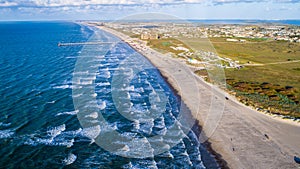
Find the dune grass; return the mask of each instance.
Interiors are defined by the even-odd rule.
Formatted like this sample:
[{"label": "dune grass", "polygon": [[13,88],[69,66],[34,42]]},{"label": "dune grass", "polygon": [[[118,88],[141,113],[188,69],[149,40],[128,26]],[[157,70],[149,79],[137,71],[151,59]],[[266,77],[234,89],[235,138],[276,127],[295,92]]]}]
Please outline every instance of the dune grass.
[{"label": "dune grass", "polygon": [[[300,99],[300,62],[296,62],[300,60],[300,43],[293,43],[282,41],[273,41],[266,39],[246,39],[248,42],[227,42],[225,38],[212,38],[208,39],[183,39],[192,49],[217,52],[219,56],[237,61],[245,67],[241,69],[225,69],[227,88],[229,90],[243,103],[271,113],[285,115],[292,117],[300,118],[300,107],[299,103]],[[195,73],[203,77],[208,81],[210,81],[206,70],[200,70]]]},{"label": "dune grass", "polygon": [[164,53],[166,53],[170,52],[176,55],[183,52],[184,51],[176,50],[172,49],[171,46],[176,47],[180,46],[185,48],[190,49],[186,44],[179,40],[174,38],[167,38],[163,39],[159,39],[147,40],[147,45],[151,47],[152,48],[156,49],[163,52]]},{"label": "dune grass", "polygon": [[241,43],[227,42],[223,39],[214,38],[210,40],[220,56],[229,58],[238,61],[242,64],[246,64],[244,68],[239,70],[237,69],[225,69],[228,87],[228,88],[236,93],[237,96],[240,97],[241,101],[263,109],[268,109],[268,111],[300,118],[300,108],[299,104],[300,96],[300,62],[295,62],[300,60],[300,43],[292,43],[281,41],[272,41],[257,43]]}]

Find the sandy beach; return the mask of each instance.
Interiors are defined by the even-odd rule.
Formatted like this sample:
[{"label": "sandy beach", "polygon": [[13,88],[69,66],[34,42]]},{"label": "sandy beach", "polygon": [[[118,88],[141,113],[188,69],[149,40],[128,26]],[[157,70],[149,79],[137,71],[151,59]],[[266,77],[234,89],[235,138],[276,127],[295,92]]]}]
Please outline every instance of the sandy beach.
[{"label": "sandy beach", "polygon": [[[264,114],[254,110],[240,103],[233,97],[228,94],[224,91],[213,86],[207,83],[192,73],[190,74],[186,71],[182,71],[183,63],[179,60],[166,55],[161,54],[148,47],[140,51],[136,46],[131,46],[141,53],[147,58],[159,69],[161,73],[178,92],[184,102],[190,109],[194,118],[198,120],[200,124],[203,128],[205,133],[211,133],[205,126],[211,109],[216,105],[225,106],[222,108],[222,116],[218,122],[218,126],[208,138],[211,148],[226,162],[228,167],[236,169],[261,168],[300,168],[300,165],[294,162],[293,156],[300,156],[300,124],[289,120],[285,120]],[[131,38],[121,33],[103,26],[98,26],[98,28],[115,35],[124,41],[129,42]],[[195,81],[198,88],[196,92],[191,86]],[[193,96],[195,92],[199,93],[198,98]],[[195,78],[189,78],[188,77],[192,76]],[[225,99],[226,96],[229,100]]]}]

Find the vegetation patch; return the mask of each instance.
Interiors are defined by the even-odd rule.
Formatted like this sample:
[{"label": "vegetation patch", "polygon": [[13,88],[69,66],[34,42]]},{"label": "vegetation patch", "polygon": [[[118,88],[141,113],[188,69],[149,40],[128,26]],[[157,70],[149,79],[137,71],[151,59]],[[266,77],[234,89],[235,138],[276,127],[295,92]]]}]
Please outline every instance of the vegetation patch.
[{"label": "vegetation patch", "polygon": [[168,38],[164,39],[157,39],[147,40],[147,45],[151,47],[151,48],[158,49],[160,51],[164,51],[162,52],[166,53],[170,52],[175,54],[176,56],[184,51],[179,50],[175,50],[170,46],[176,47],[180,46],[185,48],[190,49],[189,47],[179,40],[177,39],[171,38]]},{"label": "vegetation patch", "polygon": [[[212,38],[210,39],[216,50],[219,56],[229,58],[244,66],[242,69],[225,69],[225,72],[227,80],[227,89],[233,93],[240,101],[247,105],[252,106],[261,110],[275,114],[279,114],[292,117],[300,118],[300,73],[299,75],[300,67],[300,56],[300,43],[292,43],[284,41],[271,41],[264,39],[252,39],[252,42],[256,43],[226,42],[226,38]],[[195,72],[197,74],[203,77],[206,81],[210,81],[209,76],[206,70],[200,70]],[[193,39],[190,43],[196,46],[197,41]],[[199,40],[199,46],[203,41]],[[226,65],[226,62],[221,64]]]},{"label": "vegetation patch", "polygon": [[299,91],[292,86],[282,86],[277,84],[273,84],[266,82],[260,83],[256,82],[238,81],[231,79],[227,79],[227,88],[234,92],[234,93],[240,101],[247,105],[249,105],[262,110],[266,110],[267,112],[275,114],[288,115],[296,118],[300,118],[300,109],[299,102],[300,100],[299,95]]}]

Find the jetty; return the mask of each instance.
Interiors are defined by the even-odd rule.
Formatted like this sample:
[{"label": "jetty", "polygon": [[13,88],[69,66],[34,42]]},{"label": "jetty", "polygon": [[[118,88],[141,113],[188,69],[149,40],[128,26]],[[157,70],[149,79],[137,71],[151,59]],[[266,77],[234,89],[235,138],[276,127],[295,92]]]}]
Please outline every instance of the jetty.
[{"label": "jetty", "polygon": [[59,41],[58,46],[58,47],[63,46],[70,46],[85,45],[95,45],[108,44],[112,44],[116,42],[82,42],[68,43],[60,43]]}]

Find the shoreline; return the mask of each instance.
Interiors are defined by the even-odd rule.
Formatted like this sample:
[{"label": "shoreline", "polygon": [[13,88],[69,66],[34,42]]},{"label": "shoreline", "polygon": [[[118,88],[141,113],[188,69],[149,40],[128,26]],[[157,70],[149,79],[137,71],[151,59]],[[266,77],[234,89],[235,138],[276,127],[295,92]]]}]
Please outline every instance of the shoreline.
[{"label": "shoreline", "polygon": [[[213,136],[211,136],[206,144],[206,146],[210,152],[214,155],[217,160],[225,161],[229,166],[219,166],[223,168],[251,168],[255,167],[264,168],[273,168],[280,165],[281,166],[289,168],[297,167],[297,164],[293,163],[292,156],[295,155],[300,155],[300,148],[297,144],[300,137],[296,135],[300,133],[300,126],[289,124],[256,111],[239,103],[230,96],[230,100],[226,102],[224,113],[219,125]],[[158,57],[151,57],[141,51],[138,50],[128,43],[132,47],[150,61],[159,70],[161,74],[174,89],[178,91],[175,82],[168,76],[164,75],[166,69],[171,67],[161,67],[159,63],[173,60],[166,57],[162,58]],[[118,37],[124,41],[129,40],[129,37],[119,32],[105,27],[94,26]],[[192,112],[192,116],[199,121],[198,125],[203,127],[203,119],[199,119],[198,115],[191,106],[193,102],[190,102],[183,99],[187,106]],[[217,91],[217,96],[208,92],[200,91],[205,95],[219,97],[227,96],[224,91]],[[197,81],[201,88],[205,90],[209,89],[209,85],[197,78]],[[292,131],[286,139],[284,130],[286,128]],[[278,126],[279,132],[271,128],[274,122]],[[275,155],[277,162],[271,162]],[[208,112],[204,109],[201,113],[204,114]],[[243,115],[239,115],[239,110],[243,112]],[[180,97],[185,98],[181,94],[177,92]],[[204,104],[203,109],[208,108]],[[207,104],[208,99],[204,99]],[[293,143],[293,145],[289,145],[288,143]],[[233,114],[235,118],[231,118]],[[217,162],[221,165],[220,161]],[[256,149],[255,147],[260,147]]]},{"label": "shoreline", "polygon": [[[229,168],[226,161],[223,159],[221,154],[220,154],[212,148],[211,144],[208,140],[199,144],[202,144],[205,150],[204,151],[205,153],[209,153],[209,156],[215,160],[213,161],[210,160],[212,159],[203,159],[202,155],[201,158],[204,164],[214,162],[212,163],[216,163],[218,166],[219,167],[223,169],[229,169]],[[138,50],[123,39],[119,36],[115,34],[110,30],[97,27],[95,27],[110,33],[119,38],[124,42],[128,44],[131,47],[137,52],[139,53],[153,65],[156,67],[159,72],[159,73],[170,87],[173,92],[179,97],[180,97],[180,101],[182,99],[180,93],[177,88],[175,88],[173,83],[171,79],[170,81],[170,77],[166,76],[151,60],[151,59],[146,56],[142,52]],[[183,101],[181,102],[185,105],[181,105],[184,106],[188,109],[189,116],[192,116],[193,119],[194,117],[195,123],[191,129],[194,132],[199,140],[200,134],[202,131],[202,127],[200,124],[199,120],[195,118],[188,106]],[[198,150],[201,151],[203,154],[203,150]],[[205,138],[205,134],[201,133],[203,134]],[[210,157],[205,157],[208,158]]]},{"label": "shoreline", "polygon": [[[220,167],[222,169],[229,169],[229,168],[226,161],[222,158],[222,155],[220,154],[212,148],[211,144],[208,140],[202,143],[201,143],[205,149],[204,152],[206,153],[208,152],[210,157],[214,159],[214,161],[208,160],[203,159],[201,155],[201,160],[202,160],[204,164],[212,162],[216,162],[219,168]],[[162,77],[170,87],[173,92],[179,97],[180,97],[180,101],[182,99],[179,91],[175,88],[173,83],[171,79],[170,81],[170,78],[161,72],[161,70],[154,65],[152,61],[141,52],[132,47],[129,43],[126,44],[130,45],[134,50],[139,53],[153,65],[156,67]],[[195,118],[188,106],[183,101],[181,102],[185,105],[180,105],[186,107],[188,110],[189,116],[193,116],[192,117],[195,121],[195,123],[191,129],[195,134],[199,140],[200,143],[200,134],[202,131],[202,127],[200,124],[199,120]],[[205,137],[206,137],[204,132],[201,134]],[[202,153],[203,153],[203,150],[198,150]]]}]

